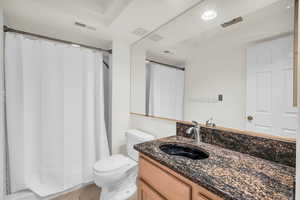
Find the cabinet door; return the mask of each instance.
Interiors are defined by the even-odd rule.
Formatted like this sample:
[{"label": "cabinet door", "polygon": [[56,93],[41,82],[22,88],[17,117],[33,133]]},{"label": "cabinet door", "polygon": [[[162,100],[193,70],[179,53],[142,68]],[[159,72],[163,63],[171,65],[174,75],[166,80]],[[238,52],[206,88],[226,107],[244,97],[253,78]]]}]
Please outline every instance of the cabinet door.
[{"label": "cabinet door", "polygon": [[149,186],[143,181],[141,180],[139,180],[138,196],[138,200],[167,200],[163,197]]},{"label": "cabinet door", "polygon": [[191,200],[192,194],[192,186],[171,173],[158,165],[158,164],[153,162],[148,159],[140,158],[139,163],[139,177],[144,181],[149,184],[152,188],[159,192],[162,196],[169,200]]}]

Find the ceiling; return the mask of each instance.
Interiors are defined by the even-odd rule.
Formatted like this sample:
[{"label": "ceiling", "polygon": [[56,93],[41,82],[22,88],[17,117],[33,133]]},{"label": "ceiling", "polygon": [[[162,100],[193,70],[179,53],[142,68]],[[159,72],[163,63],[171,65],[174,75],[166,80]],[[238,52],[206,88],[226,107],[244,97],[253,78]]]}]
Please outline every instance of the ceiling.
[{"label": "ceiling", "polygon": [[[292,31],[293,26],[292,15],[293,8],[287,9],[287,5],[291,4],[291,0],[242,0],[229,0],[225,1],[211,0],[199,5],[192,10],[156,32],[156,34],[161,35],[164,39],[158,42],[154,42],[146,39],[138,44],[146,46],[148,50],[147,54],[153,57],[157,57],[160,61],[165,60],[169,62],[181,64],[185,62],[189,55],[197,48],[197,52],[201,47],[204,49],[213,49],[217,46],[227,46],[231,48],[235,45],[239,45],[243,43],[256,41],[260,39],[282,34]],[[217,19],[209,21],[202,21],[201,14],[206,8],[214,8],[218,13]],[[243,22],[224,29],[219,25],[238,16],[243,16]],[[164,50],[169,50],[172,54],[165,54]]]},{"label": "ceiling", "polygon": [[[134,42],[158,27],[201,0],[145,0],[1,0],[0,5],[4,10],[4,18],[5,24],[13,28],[48,36],[104,48],[110,48],[113,37],[120,37],[125,39],[129,42]],[[138,28],[142,28],[147,31],[142,35],[135,35],[131,32]],[[84,23],[92,29],[83,28],[73,25],[76,22]]]},{"label": "ceiling", "polygon": [[234,25],[225,29],[220,26],[204,33],[198,35],[182,42],[186,45],[197,47],[200,47],[209,43],[211,45],[228,45],[232,46],[256,42],[262,40],[266,40],[273,37],[290,33],[293,31],[293,8],[291,7],[287,8],[286,1],[280,0],[268,6],[258,10],[252,13],[243,16],[243,22]]},{"label": "ceiling", "polygon": [[85,18],[90,18],[97,22],[97,24],[101,24],[104,26],[109,26],[119,15],[128,5],[132,0],[75,0],[77,1],[71,0],[55,0],[47,1],[33,0],[40,4],[42,8],[47,9],[51,9],[65,13],[71,14],[74,16],[85,16]]}]

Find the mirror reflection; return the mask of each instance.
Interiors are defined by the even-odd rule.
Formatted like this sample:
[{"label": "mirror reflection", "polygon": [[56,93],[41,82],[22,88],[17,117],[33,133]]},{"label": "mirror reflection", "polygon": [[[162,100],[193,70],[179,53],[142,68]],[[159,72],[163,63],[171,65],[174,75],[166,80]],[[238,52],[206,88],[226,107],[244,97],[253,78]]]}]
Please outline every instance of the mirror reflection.
[{"label": "mirror reflection", "polygon": [[283,137],[294,138],[296,133],[297,110],[293,105],[293,47],[294,39],[293,35],[294,13],[293,1],[282,0],[252,1],[246,1],[230,0],[230,2],[213,0],[203,2],[149,35],[132,46],[131,75],[131,112],[156,117],[189,121],[194,120],[207,125],[212,125],[269,134]]},{"label": "mirror reflection", "polygon": [[146,115],[155,116],[159,116],[167,118],[171,118],[181,120],[183,119],[183,112],[184,88],[184,69],[179,67],[164,64],[153,61],[148,60],[146,66]]}]

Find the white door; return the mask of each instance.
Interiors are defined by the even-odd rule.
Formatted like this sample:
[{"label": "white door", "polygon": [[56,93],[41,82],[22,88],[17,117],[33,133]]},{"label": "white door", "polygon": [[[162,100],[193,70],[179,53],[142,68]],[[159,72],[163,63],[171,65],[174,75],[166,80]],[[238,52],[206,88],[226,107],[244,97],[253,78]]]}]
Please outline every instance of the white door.
[{"label": "white door", "polygon": [[296,137],[297,113],[297,109],[293,107],[292,101],[293,93],[292,46],[292,35],[253,45],[247,49],[247,95],[246,128],[247,130],[252,131],[266,133],[278,136],[289,137]]}]

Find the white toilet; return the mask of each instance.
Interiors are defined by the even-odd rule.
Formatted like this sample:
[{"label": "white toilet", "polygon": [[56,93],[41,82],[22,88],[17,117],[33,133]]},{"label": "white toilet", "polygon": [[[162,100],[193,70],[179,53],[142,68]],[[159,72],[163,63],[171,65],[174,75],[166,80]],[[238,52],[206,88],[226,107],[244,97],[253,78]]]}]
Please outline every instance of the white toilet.
[{"label": "white toilet", "polygon": [[124,133],[126,134],[127,150],[128,157],[120,154],[113,155],[105,159],[97,161],[94,166],[94,180],[97,186],[101,188],[101,195],[100,200],[125,200],[132,196],[137,190],[136,184],[138,159],[138,152],[133,149],[133,146],[136,144],[155,139],[153,138],[155,137],[144,132],[137,130],[128,130]]}]

